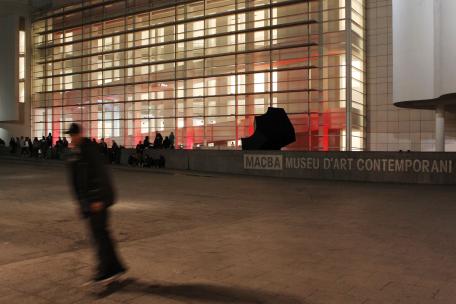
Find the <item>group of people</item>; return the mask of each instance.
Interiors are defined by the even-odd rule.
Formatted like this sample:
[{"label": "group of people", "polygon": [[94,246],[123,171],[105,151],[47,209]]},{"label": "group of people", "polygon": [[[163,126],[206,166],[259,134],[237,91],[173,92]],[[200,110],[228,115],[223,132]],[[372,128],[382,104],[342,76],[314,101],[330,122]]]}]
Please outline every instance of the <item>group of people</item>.
[{"label": "group of people", "polygon": [[[24,156],[47,159],[61,159],[63,154],[67,152],[69,148],[69,143],[66,137],[60,137],[54,143],[53,134],[49,132],[48,136],[43,136],[39,140],[37,136],[33,140],[28,137],[11,137],[9,144],[11,154],[17,154]],[[175,149],[175,136],[173,132],[163,138],[163,136],[158,131],[153,142],[150,141],[149,136],[144,137],[144,141],[140,141],[136,146],[136,159],[138,164],[142,164],[144,160],[144,151],[148,149]],[[120,164],[121,158],[121,150],[123,147],[118,145],[115,140],[112,140],[112,145],[110,149],[107,143],[103,137],[98,143],[95,138],[91,138],[90,141],[99,147],[99,152],[103,155],[106,162],[111,163]]]},{"label": "group of people", "polygon": [[68,149],[69,143],[65,137],[60,137],[54,144],[52,135],[50,132],[47,137],[43,136],[39,140],[37,136],[33,140],[28,137],[11,137],[9,144],[11,154],[19,154],[22,156],[26,156],[39,158],[52,159],[57,159]]},{"label": "group of people", "polygon": [[112,140],[112,145],[110,149],[104,139],[105,138],[101,138],[99,144],[95,138],[92,138],[92,143],[97,144],[99,148],[99,151],[104,157],[107,162],[110,163],[120,164],[121,156],[121,149],[124,147],[118,145],[115,140]]},{"label": "group of people", "polygon": [[139,142],[136,147],[137,152],[140,152],[150,148],[157,149],[174,149],[175,136],[173,132],[171,132],[169,136],[165,136],[165,138],[160,134],[162,133],[157,132],[154,140],[152,144],[150,141],[149,136],[145,137],[144,141],[139,141]]},{"label": "group of people", "polygon": [[160,167],[164,167],[165,163],[164,157],[162,156],[158,159],[153,159],[144,153],[146,149],[174,149],[175,137],[174,133],[172,131],[169,136],[165,136],[165,139],[158,131],[152,144],[150,141],[149,136],[145,137],[144,141],[139,141],[136,147],[136,155],[130,155],[128,162],[131,166],[137,166],[144,167],[142,166]]},{"label": "group of people", "polygon": [[[54,144],[52,133],[49,133],[47,137],[43,136],[40,140],[36,137],[32,140],[31,138],[22,136],[17,138],[11,137],[9,144],[11,154],[17,154],[24,156],[47,159],[60,159],[62,155],[68,151],[69,147],[69,143],[66,137],[59,137],[57,141]],[[121,152],[121,148],[113,139],[111,148],[109,148],[103,137],[99,142],[94,138],[90,140],[98,145],[100,153],[104,155],[106,162],[120,164]]]}]

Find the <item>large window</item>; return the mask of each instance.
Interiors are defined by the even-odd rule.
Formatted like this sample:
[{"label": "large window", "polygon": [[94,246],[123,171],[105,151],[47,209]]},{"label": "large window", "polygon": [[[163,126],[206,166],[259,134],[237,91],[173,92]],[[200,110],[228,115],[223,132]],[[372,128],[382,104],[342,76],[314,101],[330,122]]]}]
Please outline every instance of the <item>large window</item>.
[{"label": "large window", "polygon": [[250,136],[254,130],[254,116],[265,113],[269,106],[285,108],[296,130],[297,141],[286,148],[292,150],[331,150],[364,149],[364,23],[363,0],[280,0],[217,0],[193,1],[170,5],[166,1],[124,0],[105,3],[87,1],[49,13],[36,19],[33,25],[34,56],[33,75],[33,122],[34,134],[39,135],[53,132],[55,137],[61,136],[61,131],[71,122],[81,122],[86,136],[115,140],[128,147],[133,146],[145,136],[155,137],[155,131],[167,135],[171,132],[176,133],[176,145],[190,149],[202,146],[224,149],[240,148],[240,138]]},{"label": "large window", "polygon": [[19,44],[18,51],[19,49],[18,60],[18,71],[19,69],[18,78],[18,96],[19,96],[18,100],[21,104],[25,102],[25,89],[26,67],[26,41],[25,22],[25,18],[21,17],[19,20],[19,33],[18,38]]}]

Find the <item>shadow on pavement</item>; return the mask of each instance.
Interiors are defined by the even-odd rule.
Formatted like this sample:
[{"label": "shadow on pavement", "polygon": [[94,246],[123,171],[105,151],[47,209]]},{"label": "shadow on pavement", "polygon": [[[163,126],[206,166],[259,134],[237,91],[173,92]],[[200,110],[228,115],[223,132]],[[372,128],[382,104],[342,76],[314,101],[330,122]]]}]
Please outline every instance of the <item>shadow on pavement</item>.
[{"label": "shadow on pavement", "polygon": [[116,292],[137,293],[174,299],[183,301],[187,300],[198,301],[202,303],[251,303],[266,304],[270,303],[291,304],[306,304],[301,300],[294,296],[264,292],[264,291],[235,287],[229,287],[217,285],[196,283],[192,284],[183,284],[161,283],[151,284],[131,278],[121,281],[113,283],[104,290],[95,295],[99,298],[104,298]]}]

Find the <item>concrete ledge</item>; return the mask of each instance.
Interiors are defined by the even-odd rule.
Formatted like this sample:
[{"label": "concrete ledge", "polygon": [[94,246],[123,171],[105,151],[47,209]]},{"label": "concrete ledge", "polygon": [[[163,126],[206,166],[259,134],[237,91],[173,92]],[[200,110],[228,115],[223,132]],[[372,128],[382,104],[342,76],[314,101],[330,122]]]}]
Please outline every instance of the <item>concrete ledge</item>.
[{"label": "concrete ledge", "polygon": [[[223,151],[201,150],[148,150],[144,153],[156,159],[161,155],[166,158],[166,170],[134,168],[128,167],[128,157],[136,152],[132,149],[122,150],[121,161],[122,166],[112,166],[116,169],[125,169],[129,168],[146,172],[159,172],[164,173],[171,170],[241,175],[326,180],[375,182],[423,184],[456,184],[456,153],[432,153],[414,152],[410,153],[372,152],[297,152],[275,151]],[[63,161],[46,160],[24,157],[12,156],[7,153],[0,153],[2,159],[7,159],[11,161],[24,161],[42,165],[64,165]]]},{"label": "concrete ledge", "polygon": [[0,159],[3,160],[7,160],[8,162],[15,163],[30,163],[34,165],[41,166],[59,166],[61,167],[65,165],[65,162],[61,160],[42,159],[36,158],[31,158],[27,156],[24,157],[17,155],[4,154],[0,153]]},{"label": "concrete ledge", "polygon": [[[329,180],[379,182],[426,184],[456,184],[456,153],[435,153],[413,152],[408,153],[392,152],[298,152],[276,151],[222,151],[200,150],[146,150],[147,154],[156,158],[163,154],[166,160],[166,168],[180,170],[261,176]],[[134,150],[123,150],[122,160],[128,160],[128,155],[133,154]]]},{"label": "concrete ledge", "polygon": [[149,149],[145,151],[145,155],[147,155],[157,160],[161,155],[165,157],[166,163],[166,168],[170,169],[185,170],[189,170],[189,165],[190,155],[187,150],[159,150]]}]

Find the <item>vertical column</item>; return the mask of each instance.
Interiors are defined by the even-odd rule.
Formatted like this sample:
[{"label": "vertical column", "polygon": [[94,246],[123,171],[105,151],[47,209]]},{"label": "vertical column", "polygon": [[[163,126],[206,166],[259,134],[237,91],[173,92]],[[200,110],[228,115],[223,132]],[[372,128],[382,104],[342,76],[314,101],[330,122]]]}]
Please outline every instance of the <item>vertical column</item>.
[{"label": "vertical column", "polygon": [[[209,135],[207,133],[209,126],[211,129],[211,135],[210,140],[213,141],[213,126],[210,122],[208,125],[208,107],[206,106],[207,100],[208,90],[208,86],[206,85],[208,77],[206,70],[207,43],[207,39],[204,38],[203,43],[203,55],[204,59],[203,60],[203,94],[202,98],[203,104],[203,146],[206,147],[208,146],[208,139]],[[203,25],[203,36],[206,36],[208,32],[206,18]],[[204,1],[203,8],[205,17],[206,15],[206,1]],[[187,8],[187,4],[185,7]]]},{"label": "vertical column", "polygon": [[179,134],[178,121],[179,121],[178,114],[178,103],[177,99],[178,93],[178,83],[177,79],[178,75],[178,60],[177,56],[178,42],[177,44],[178,36],[178,26],[177,22],[178,12],[178,7],[176,4],[174,7],[174,49],[174,83],[173,81],[174,89],[173,95],[174,101],[174,130],[175,140],[174,145],[176,149],[179,147],[181,135]]},{"label": "vertical column", "polygon": [[351,0],[345,0],[345,13],[346,49],[346,105],[346,146],[345,151],[352,151],[352,123],[351,119],[352,109],[352,71],[352,46],[351,19],[352,9]]},{"label": "vertical column", "polygon": [[239,137],[239,123],[241,120],[239,116],[239,79],[238,74],[239,76],[238,58],[239,46],[238,47],[239,38],[238,34],[239,28],[239,12],[238,14],[239,6],[239,0],[235,0],[235,12],[236,10],[235,19],[235,74],[235,146],[237,150],[240,146],[242,149],[242,145],[243,144],[239,145],[240,138]]},{"label": "vertical column", "polygon": [[[319,65],[318,72],[318,76],[319,102],[319,115],[325,112],[325,109],[329,104],[328,100],[324,100],[324,95],[323,90],[325,89],[324,84],[323,78],[324,72],[324,51],[323,47],[324,43],[324,27],[323,23],[324,17],[323,11],[324,11],[323,1],[319,1],[319,42],[318,49],[319,53],[318,64]],[[309,146],[308,150],[312,151],[311,150],[312,144],[310,133],[311,124],[310,105],[312,97],[312,92],[309,92],[307,104],[309,121]],[[324,139],[325,145],[329,147],[329,138],[328,129],[326,126],[323,136],[327,137]],[[310,47],[309,49],[308,57],[310,60]],[[322,150],[327,151],[326,147]],[[309,1],[309,9],[311,3]],[[308,88],[311,88],[310,83]],[[309,71],[313,71],[310,68]],[[314,79],[312,76],[312,82]],[[326,101],[326,105],[324,104]]]},{"label": "vertical column", "polygon": [[445,150],[445,107],[442,105],[438,105],[436,109],[436,113],[435,138],[435,151],[438,152],[444,152]]}]

